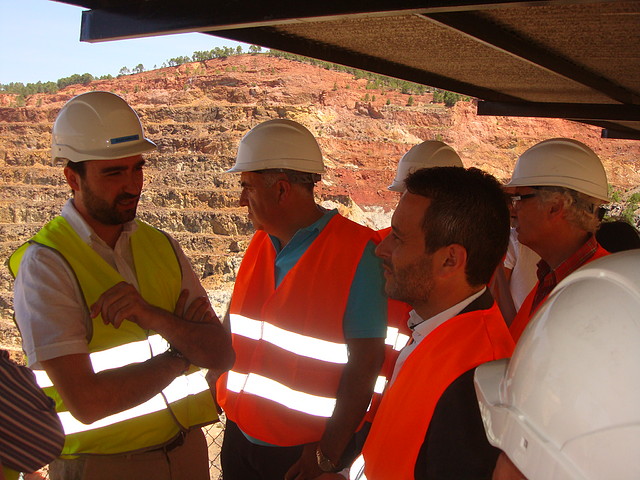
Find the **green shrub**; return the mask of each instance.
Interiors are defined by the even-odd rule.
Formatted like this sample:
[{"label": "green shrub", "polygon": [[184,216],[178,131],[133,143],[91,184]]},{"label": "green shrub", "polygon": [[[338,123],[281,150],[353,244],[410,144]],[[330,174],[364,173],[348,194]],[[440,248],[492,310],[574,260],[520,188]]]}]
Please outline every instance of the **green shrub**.
[{"label": "green shrub", "polygon": [[444,103],[448,107],[453,107],[458,101],[463,100],[467,100],[470,98],[453,92],[439,89],[434,89],[433,96],[433,102],[438,103]]},{"label": "green shrub", "polygon": [[617,203],[621,201],[621,196],[620,192],[615,189],[610,183],[608,186],[608,195],[612,202],[613,202]]}]

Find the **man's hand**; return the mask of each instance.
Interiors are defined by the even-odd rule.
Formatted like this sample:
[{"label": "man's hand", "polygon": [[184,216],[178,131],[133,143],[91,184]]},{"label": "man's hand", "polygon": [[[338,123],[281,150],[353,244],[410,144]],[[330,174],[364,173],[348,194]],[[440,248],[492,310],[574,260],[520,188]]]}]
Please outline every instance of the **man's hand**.
[{"label": "man's hand", "polygon": [[182,318],[187,321],[193,322],[206,323],[219,320],[210,303],[208,297],[204,296],[198,297],[193,300],[189,307],[185,311],[185,307],[189,294],[188,290],[182,290],[175,307],[174,312],[175,315]]},{"label": "man's hand", "polygon": [[[175,307],[174,314],[189,322],[203,323],[220,322],[210,303],[208,297],[204,296],[194,299],[189,308],[185,310],[185,305],[189,295],[188,290],[183,290],[180,295]],[[216,383],[218,379],[226,370],[221,370],[209,368],[205,376],[207,382],[219,416],[223,413],[217,402],[216,387]]]},{"label": "man's hand", "polygon": [[134,286],[125,282],[120,282],[103,293],[91,307],[90,312],[91,318],[95,318],[101,313],[104,324],[111,324],[118,329],[124,320],[128,320],[134,322],[144,329],[153,329],[149,320],[152,316],[152,312],[157,309],[144,300]]},{"label": "man's hand", "polygon": [[303,453],[296,463],[295,462],[285,475],[285,480],[308,480],[316,478],[323,474],[318,465],[316,451],[318,444],[316,443],[304,445]]},{"label": "man's hand", "polygon": [[[91,307],[90,312],[92,319],[101,314],[106,325],[110,322],[117,329],[125,319],[133,322],[145,330],[152,330],[160,335],[179,351],[194,365],[215,370],[220,374],[230,369],[236,359],[232,348],[230,333],[226,331],[217,318],[206,297],[198,298],[185,310],[187,291],[181,292],[174,313],[152,305],[145,301],[132,285],[122,282],[104,292]],[[182,311],[182,315],[177,314]]]}]

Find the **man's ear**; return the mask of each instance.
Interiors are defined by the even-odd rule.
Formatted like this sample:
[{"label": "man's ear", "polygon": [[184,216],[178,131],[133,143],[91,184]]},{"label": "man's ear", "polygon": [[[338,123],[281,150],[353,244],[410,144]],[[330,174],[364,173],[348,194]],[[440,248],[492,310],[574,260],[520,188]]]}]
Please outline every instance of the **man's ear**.
[{"label": "man's ear", "polygon": [[546,212],[550,217],[555,217],[559,215],[563,215],[565,208],[565,203],[561,198],[557,198],[553,200],[548,202],[547,202],[545,206]]},{"label": "man's ear", "polygon": [[464,275],[467,261],[467,254],[466,250],[462,245],[456,244],[451,244],[438,250],[434,255],[436,255],[436,264],[438,268],[438,274],[444,277],[447,277],[462,272]]},{"label": "man's ear", "polygon": [[286,179],[281,179],[276,182],[276,184],[278,199],[280,201],[286,200],[291,194],[292,186],[290,182]]},{"label": "man's ear", "polygon": [[68,184],[73,191],[79,191],[80,189],[79,179],[79,175],[67,166],[64,166],[64,174],[66,178]]}]

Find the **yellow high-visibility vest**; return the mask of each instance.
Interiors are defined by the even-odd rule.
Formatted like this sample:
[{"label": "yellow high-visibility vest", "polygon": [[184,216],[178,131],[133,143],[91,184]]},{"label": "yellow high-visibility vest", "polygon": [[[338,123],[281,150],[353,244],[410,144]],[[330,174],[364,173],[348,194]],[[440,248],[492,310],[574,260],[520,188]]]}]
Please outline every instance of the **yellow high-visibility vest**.
[{"label": "yellow high-visibility vest", "polygon": [[[65,406],[52,383],[44,371],[35,371],[38,383],[54,401],[66,434],[62,456],[72,456],[80,454],[111,454],[128,452],[163,445],[188,427],[205,425],[217,420],[217,413],[203,371],[192,367],[186,374],[178,377],[160,393],[142,404],[86,425],[74,418]],[[22,257],[30,243],[36,243],[55,250],[64,258],[74,272],[87,306],[92,306],[102,293],[125,279],[78,236],[63,217],[58,216],[42,228],[38,233],[11,256],[9,266],[13,276],[17,275]],[[173,246],[165,234],[141,221],[136,220],[138,227],[130,238],[140,294],[148,303],[172,312],[181,290],[182,271]],[[90,357],[95,372],[144,361],[167,350],[168,343],[159,335],[141,328],[137,324],[125,320],[118,329],[104,323],[99,315],[93,321],[93,334],[89,344]]]}]

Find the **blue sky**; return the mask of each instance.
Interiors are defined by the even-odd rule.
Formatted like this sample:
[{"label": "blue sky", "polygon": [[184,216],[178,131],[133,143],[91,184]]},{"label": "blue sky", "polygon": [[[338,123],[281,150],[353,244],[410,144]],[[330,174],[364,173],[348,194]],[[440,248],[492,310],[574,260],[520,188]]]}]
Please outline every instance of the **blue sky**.
[{"label": "blue sky", "polygon": [[147,71],[159,66],[171,58],[182,56],[191,56],[194,51],[210,50],[216,47],[242,45],[245,52],[249,46],[199,33],[182,34],[96,43],[79,42],[82,8],[48,0],[0,0],[0,84],[15,82],[29,83],[53,81],[75,74],[89,73],[97,77],[106,74],[117,75],[122,67],[133,68],[142,63]]}]

